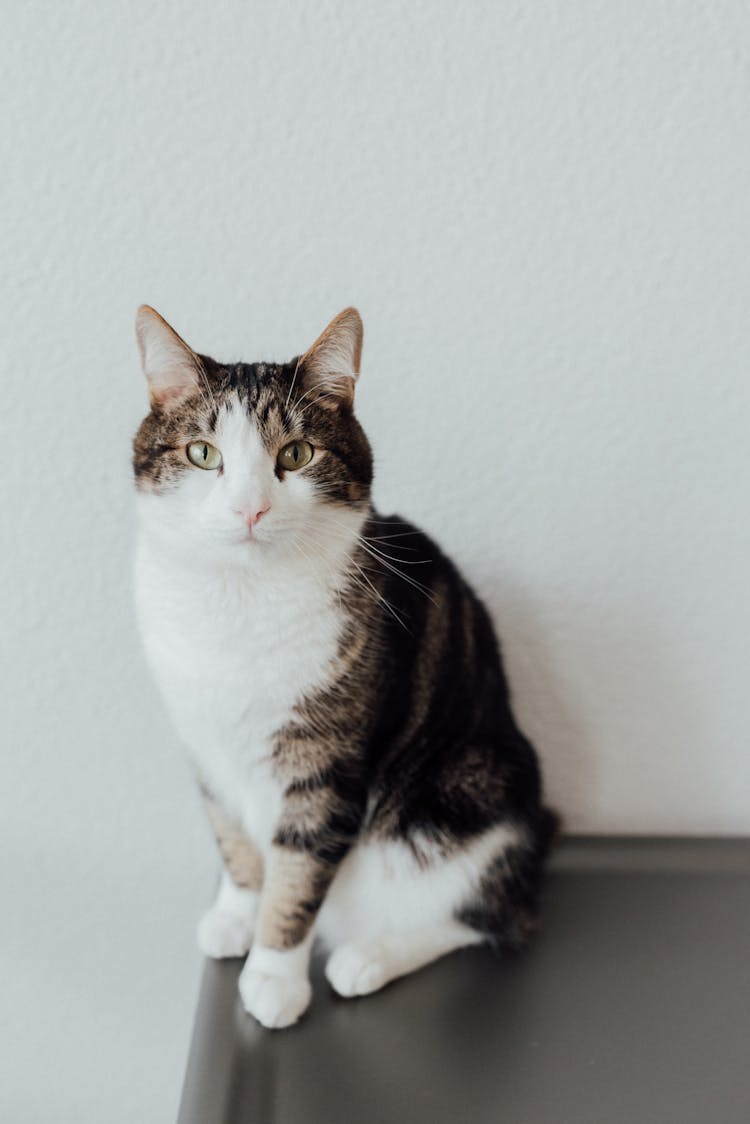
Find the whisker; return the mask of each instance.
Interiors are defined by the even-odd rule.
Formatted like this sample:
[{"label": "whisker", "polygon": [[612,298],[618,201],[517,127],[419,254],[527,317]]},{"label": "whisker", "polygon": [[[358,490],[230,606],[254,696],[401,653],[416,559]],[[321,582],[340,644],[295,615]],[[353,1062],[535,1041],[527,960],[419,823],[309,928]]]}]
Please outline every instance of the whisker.
[{"label": "whisker", "polygon": [[[361,565],[349,554],[348,559],[350,566],[354,566],[359,574],[359,578],[348,568],[346,572],[347,577],[352,581],[367,595],[372,594],[375,598],[376,602],[382,605],[389,614],[408,632],[410,631],[406,623],[394,607],[374,584],[365,571],[368,568]],[[316,549],[317,543],[308,537],[305,544],[310,547],[321,560],[326,561],[325,555],[321,551]],[[372,574],[382,573],[381,569],[373,569]],[[340,538],[345,537],[340,534]]]},{"label": "whisker", "polygon": [[[303,548],[296,535],[293,535],[290,540],[299,552],[308,562],[312,564],[312,560]],[[329,576],[332,581],[333,587],[338,597],[340,610],[343,611],[341,596],[341,587],[333,579],[333,569],[329,565]],[[321,552],[314,552],[325,562],[327,560]],[[307,543],[311,546],[314,548],[314,543]]]},{"label": "whisker", "polygon": [[[375,560],[395,575],[399,577],[425,596],[433,605],[437,606],[437,602],[429,588],[407,574],[403,573],[392,564],[393,561],[400,562],[405,560],[394,559],[389,555],[385,555],[369,544],[363,536],[357,533],[355,536],[361,547]],[[419,563],[412,561],[404,563],[413,565]],[[343,524],[336,524],[341,528],[347,530]]]},{"label": "whisker", "polygon": [[380,602],[401,626],[405,628],[407,632],[410,632],[406,624],[396,610],[378,590],[358,563],[351,559],[352,563],[357,569],[374,594],[378,602]]},{"label": "whisker", "polygon": [[[321,387],[329,385],[325,380],[322,380],[307,389],[294,403],[294,409],[298,408],[307,396],[317,389]],[[308,402],[308,406],[314,404]]]},{"label": "whisker", "polygon": [[205,388],[208,393],[208,399],[214,412],[218,415],[218,408],[209,383],[208,377],[203,367],[202,363],[199,362],[198,366],[198,370],[202,378]]},{"label": "whisker", "polygon": [[[405,565],[423,565],[432,563],[432,559],[408,560],[398,558],[386,553],[375,546],[371,547],[384,558]],[[366,542],[372,546],[376,540],[360,535],[361,541]],[[417,548],[402,548],[412,550]]]},{"label": "whisker", "polygon": [[302,356],[300,356],[297,361],[290,386],[284,406],[284,411],[286,411],[288,407],[292,392],[294,388],[298,371],[302,360]]},{"label": "whisker", "polygon": [[[370,541],[382,541],[404,537],[409,537],[413,536],[413,532],[409,531],[410,532],[403,532],[381,536],[365,536]],[[416,550],[418,548],[410,547],[401,547],[400,549]]]},{"label": "whisker", "polygon": [[365,546],[364,549],[377,561],[386,567],[389,571],[403,580],[425,596],[433,605],[437,607],[437,602],[430,589],[410,576],[402,573],[383,558],[374,554]]}]

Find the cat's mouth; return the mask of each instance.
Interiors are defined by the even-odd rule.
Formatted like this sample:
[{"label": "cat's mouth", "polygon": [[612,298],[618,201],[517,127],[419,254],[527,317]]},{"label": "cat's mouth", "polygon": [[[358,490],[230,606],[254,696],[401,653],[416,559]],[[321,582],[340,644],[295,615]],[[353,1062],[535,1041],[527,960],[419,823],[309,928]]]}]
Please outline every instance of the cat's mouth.
[{"label": "cat's mouth", "polygon": [[260,534],[255,530],[249,528],[237,529],[222,528],[213,532],[217,541],[226,547],[249,547],[253,549],[258,549],[269,544],[269,536]]},{"label": "cat's mouth", "polygon": [[235,541],[242,545],[250,545],[256,548],[268,542],[268,539],[260,536],[257,532],[252,529],[247,529],[239,533]]}]

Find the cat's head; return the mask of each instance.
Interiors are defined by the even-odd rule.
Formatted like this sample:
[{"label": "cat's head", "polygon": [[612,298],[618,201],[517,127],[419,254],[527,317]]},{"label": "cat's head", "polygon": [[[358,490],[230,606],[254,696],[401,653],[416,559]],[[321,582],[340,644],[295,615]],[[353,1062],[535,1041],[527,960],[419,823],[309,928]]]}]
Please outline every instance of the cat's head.
[{"label": "cat's head", "polygon": [[133,441],[133,465],[142,518],[152,531],[175,548],[206,559],[249,559],[297,552],[303,557],[310,544],[345,535],[368,512],[373,460],[369,444],[353,412],[354,385],[358,376],[362,344],[362,322],[356,310],[350,308],[339,314],[305,353],[288,363],[221,364],[192,350],[153,308],[142,306],[137,314],[136,333],[151,406]]}]

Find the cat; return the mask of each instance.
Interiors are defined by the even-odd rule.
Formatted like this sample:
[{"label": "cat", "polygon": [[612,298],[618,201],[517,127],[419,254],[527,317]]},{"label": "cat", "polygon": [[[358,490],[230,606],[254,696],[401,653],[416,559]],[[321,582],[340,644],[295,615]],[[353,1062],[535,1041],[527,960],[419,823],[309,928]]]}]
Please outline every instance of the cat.
[{"label": "cat", "polygon": [[373,455],[352,407],[364,336],[360,316],[352,307],[339,314],[306,352],[288,363],[223,364],[194,352],[152,308],[142,306],[135,329],[151,406],[132,443],[139,527],[134,571],[136,607],[146,655],[178,732],[187,746],[224,864],[218,897],[198,925],[198,945],[209,958],[248,956],[238,982],[244,1008],[267,1028],[295,1024],[310,1003],[309,960],[314,932],[329,949],[326,978],[341,997],[363,996],[457,948],[486,943],[501,949],[519,949],[536,926],[542,866],[557,826],[557,816],[543,805],[538,757],[514,720],[496,636],[486,609],[453,564],[427,535],[397,516],[382,518],[371,504]]}]

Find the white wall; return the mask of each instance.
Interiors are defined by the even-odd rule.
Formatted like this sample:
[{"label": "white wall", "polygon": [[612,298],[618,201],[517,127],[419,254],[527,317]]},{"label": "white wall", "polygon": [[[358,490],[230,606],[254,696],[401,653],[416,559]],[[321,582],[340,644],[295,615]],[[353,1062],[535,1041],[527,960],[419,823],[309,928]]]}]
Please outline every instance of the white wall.
[{"label": "white wall", "polygon": [[157,306],[196,347],[222,358],[290,357],[347,303],[361,307],[367,331],[359,410],[378,452],[378,503],[416,518],[452,550],[491,604],[502,632],[520,714],[545,760],[551,796],[575,831],[744,832],[750,828],[748,514],[750,236],[750,14],[740,0],[610,3],[227,3],[15,3],[4,7],[0,355],[2,366],[3,821],[2,1010],[13,1063],[0,1084],[0,1117],[14,1121],[152,1120],[173,1118],[199,973],[191,926],[210,890],[215,860],[181,754],[144,669],[131,615],[128,585],[132,530],[129,440],[145,404],[133,339],[133,312],[142,300]]}]

